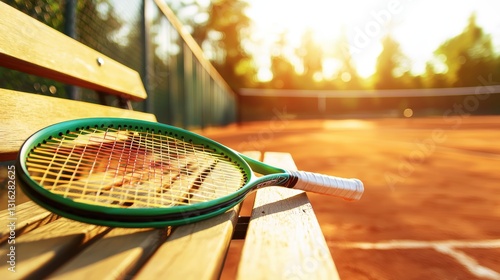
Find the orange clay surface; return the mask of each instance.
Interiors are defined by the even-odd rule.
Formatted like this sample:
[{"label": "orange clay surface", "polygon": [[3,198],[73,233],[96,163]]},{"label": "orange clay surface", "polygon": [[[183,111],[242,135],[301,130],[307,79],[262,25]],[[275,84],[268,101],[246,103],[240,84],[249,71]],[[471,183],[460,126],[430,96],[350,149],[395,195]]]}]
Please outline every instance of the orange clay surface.
[{"label": "orange clay surface", "polygon": [[[202,133],[237,150],[279,151],[291,153],[299,169],[346,177],[357,177],[365,183],[365,194],[359,202],[348,202],[314,194],[308,194],[342,279],[500,279],[500,117],[488,117],[449,116],[428,118],[345,120],[291,120],[275,118],[266,122],[249,123],[222,129],[208,129]],[[233,241],[222,279],[230,279],[234,277],[242,241]],[[247,206],[242,210],[244,214],[250,211]]]}]

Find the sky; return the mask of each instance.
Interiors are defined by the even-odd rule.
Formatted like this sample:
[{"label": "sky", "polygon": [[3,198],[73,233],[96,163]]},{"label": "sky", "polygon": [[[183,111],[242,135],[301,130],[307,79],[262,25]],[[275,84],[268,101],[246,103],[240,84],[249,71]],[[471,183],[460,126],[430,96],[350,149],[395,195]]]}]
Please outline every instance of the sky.
[{"label": "sky", "polygon": [[[244,45],[249,51],[256,55],[259,79],[266,80],[272,77],[269,69],[270,63],[269,56],[277,50],[272,47],[282,33],[286,31],[287,47],[280,52],[294,61],[293,49],[299,45],[303,32],[307,29],[313,30],[317,42],[327,50],[333,50],[342,31],[344,31],[349,41],[349,48],[354,62],[360,75],[366,78],[374,73],[377,56],[381,51],[380,38],[389,32],[400,44],[402,50],[409,58],[411,62],[410,69],[413,74],[421,74],[425,69],[426,62],[432,59],[434,51],[446,40],[461,33],[465,27],[471,14],[476,12],[478,25],[487,33],[492,35],[495,48],[500,51],[500,1],[496,0],[344,0],[247,0],[250,6],[246,13],[253,21],[249,40],[245,40]],[[325,77],[335,72],[336,62],[333,58],[324,61],[326,70]]]}]

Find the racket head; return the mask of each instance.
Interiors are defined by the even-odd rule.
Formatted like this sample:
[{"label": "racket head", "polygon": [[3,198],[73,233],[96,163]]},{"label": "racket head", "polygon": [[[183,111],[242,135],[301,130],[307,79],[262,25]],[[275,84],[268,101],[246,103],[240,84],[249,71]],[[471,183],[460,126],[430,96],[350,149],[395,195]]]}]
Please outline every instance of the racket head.
[{"label": "racket head", "polygon": [[[132,119],[114,118],[89,118],[62,122],[45,128],[37,132],[27,139],[21,148],[18,156],[16,172],[22,189],[30,198],[43,207],[61,216],[88,223],[117,227],[160,227],[187,224],[222,214],[242,201],[248,192],[252,190],[253,172],[246,162],[234,151],[212,140],[186,130],[164,124]],[[90,145],[96,155],[96,147],[106,145],[106,150],[115,149],[106,142],[114,137],[118,141],[130,141],[121,146],[131,145],[125,152],[135,149],[141,152],[135,155],[134,161],[144,161],[151,169],[151,159],[138,159],[142,151],[149,157],[148,151],[150,147],[156,171],[156,165],[169,165],[176,157],[158,160],[160,151],[172,150],[179,145],[194,147],[193,155],[186,151],[186,157],[193,157],[193,161],[202,161],[197,158],[200,153],[208,158],[215,158],[209,167],[202,167],[211,170],[211,165],[228,167],[230,175],[240,176],[233,181],[239,182],[239,186],[232,186],[220,194],[215,187],[209,199],[197,200],[193,199],[194,195],[188,191],[184,193],[184,202],[166,206],[157,205],[147,206],[126,203],[120,204],[120,198],[116,204],[90,203],[88,197],[79,200],[67,195],[75,190],[67,191],[64,195],[60,193],[59,186],[72,183],[76,177],[82,177],[88,181],[92,181],[79,173],[94,171],[82,171],[74,159],[69,160],[72,167],[55,175],[51,174],[64,167],[65,163],[59,159],[50,161],[32,162],[35,155],[44,159],[50,151],[42,151],[48,144],[51,149],[62,146],[70,154],[77,150],[73,156],[78,157],[86,149],[83,142],[89,141],[90,131],[98,131],[99,138]],[[167,144],[162,144],[163,148],[153,148],[154,137],[174,142]],[[54,165],[48,170],[49,175],[40,175],[39,165]],[[157,192],[168,192],[172,186],[160,187],[153,185]],[[99,160],[92,165],[85,163],[86,169],[93,170],[96,164],[103,165]],[[107,156],[115,159],[120,153],[118,148],[115,154],[101,157],[101,162]],[[137,136],[139,140],[130,140],[131,135]],[[120,163],[112,171],[120,170]],[[177,170],[177,176],[184,171]],[[179,163],[187,166],[192,163]],[[112,185],[112,189],[120,188]],[[79,183],[80,188],[85,183]],[[126,170],[120,173],[127,174]],[[201,182],[209,179],[203,178]],[[93,191],[97,193],[103,190]]]}]

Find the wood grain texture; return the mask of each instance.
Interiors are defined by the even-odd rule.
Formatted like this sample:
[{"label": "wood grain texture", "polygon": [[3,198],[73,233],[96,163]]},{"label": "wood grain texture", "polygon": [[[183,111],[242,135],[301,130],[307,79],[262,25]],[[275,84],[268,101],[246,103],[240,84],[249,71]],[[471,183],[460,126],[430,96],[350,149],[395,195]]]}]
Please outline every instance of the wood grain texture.
[{"label": "wood grain texture", "polygon": [[[302,191],[277,187],[257,190],[254,207],[237,274],[237,279],[338,279],[338,274],[326,242],[320,228],[311,205],[306,194]],[[264,154],[264,162],[284,168],[293,170],[297,169],[290,154],[286,153],[268,153]]]},{"label": "wood grain texture", "polygon": [[156,121],[156,117],[152,114],[145,113],[89,103],[33,94],[1,89],[0,90],[0,100],[2,100],[2,106],[0,106],[0,121],[2,125],[0,129],[0,160],[14,160],[17,152],[24,141],[35,132],[49,125],[59,122],[73,119],[91,117],[122,117]]},{"label": "wood grain texture", "polygon": [[[241,206],[240,204],[224,214],[201,222],[176,228],[173,232],[140,272],[137,276],[137,279],[190,279],[196,280],[201,279],[218,279],[220,275],[238,216]],[[242,153],[248,156],[259,160],[261,152],[250,151]]]},{"label": "wood grain texture", "polygon": [[[16,238],[15,244],[16,266],[16,272],[13,276],[17,279],[24,279],[28,278],[35,279],[41,279],[62,263],[78,252],[83,245],[107,229],[108,228],[85,224],[62,218],[51,223]],[[12,279],[13,273],[8,270],[7,255],[10,251],[10,244],[4,243],[0,248],[0,279]]]},{"label": "wood grain texture", "polygon": [[129,279],[131,276],[157,248],[165,239],[167,233],[167,229],[135,229],[115,228],[90,246],[54,273],[50,275],[50,279],[70,279],[74,280],[79,279]]},{"label": "wood grain texture", "polygon": [[[15,9],[4,3],[0,3],[0,65],[13,69],[75,85],[124,97],[135,100],[144,100],[147,96],[140,75],[135,71],[99,53],[71,38]],[[102,60],[102,64],[97,63],[98,59]]]},{"label": "wood grain texture", "polygon": [[5,241],[9,237],[10,231],[9,223],[11,222],[15,223],[16,232],[16,236],[19,236],[28,232],[34,229],[57,219],[58,216],[48,211],[31,201],[27,202],[16,206],[15,211],[11,213],[8,209],[0,211],[0,243]]},{"label": "wood grain texture", "polygon": [[235,224],[238,216],[239,206],[236,207],[222,215],[200,222],[183,226],[176,228],[163,245],[159,248],[134,279],[191,279],[195,280],[204,279],[218,279],[220,274]]}]

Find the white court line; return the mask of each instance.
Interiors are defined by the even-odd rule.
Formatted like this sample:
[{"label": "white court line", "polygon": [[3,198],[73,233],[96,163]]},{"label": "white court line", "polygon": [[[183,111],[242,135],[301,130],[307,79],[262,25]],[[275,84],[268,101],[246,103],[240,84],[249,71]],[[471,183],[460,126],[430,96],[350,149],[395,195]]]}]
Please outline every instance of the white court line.
[{"label": "white court line", "polygon": [[460,263],[465,267],[473,274],[478,277],[486,279],[500,279],[500,273],[483,266],[479,265],[477,261],[463,252],[456,250],[450,246],[438,245],[435,248],[437,251],[454,258],[454,259]]},{"label": "white court line", "polygon": [[500,239],[494,239],[492,240],[454,240],[432,241],[399,240],[392,240],[388,241],[371,243],[369,242],[337,242],[329,241],[328,245],[332,247],[371,250],[369,249],[380,250],[403,249],[416,249],[429,248],[451,257],[461,264],[470,272],[479,278],[495,280],[500,280],[500,273],[497,272],[489,268],[479,265],[476,260],[463,252],[453,248],[500,248]]},{"label": "white court line", "polygon": [[500,248],[500,239],[494,239],[490,240],[453,240],[431,241],[402,240],[392,240],[380,242],[370,243],[372,242],[334,242],[332,241],[328,242],[328,245],[334,247],[347,248],[370,249],[377,249],[381,250],[394,249],[427,248],[435,248],[435,246],[441,245],[453,247],[472,248]]}]

